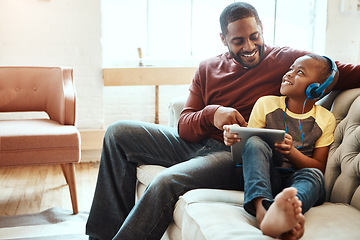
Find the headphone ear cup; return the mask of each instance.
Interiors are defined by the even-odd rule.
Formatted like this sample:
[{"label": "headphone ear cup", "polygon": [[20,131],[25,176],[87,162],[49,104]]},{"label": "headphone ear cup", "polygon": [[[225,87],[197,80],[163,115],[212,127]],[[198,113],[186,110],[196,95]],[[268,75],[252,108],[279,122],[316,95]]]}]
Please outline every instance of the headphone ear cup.
[{"label": "headphone ear cup", "polygon": [[313,83],[309,85],[306,90],[306,94],[309,99],[314,100],[320,97],[323,94],[318,94],[315,92],[318,87],[319,89],[320,84],[318,83]]}]

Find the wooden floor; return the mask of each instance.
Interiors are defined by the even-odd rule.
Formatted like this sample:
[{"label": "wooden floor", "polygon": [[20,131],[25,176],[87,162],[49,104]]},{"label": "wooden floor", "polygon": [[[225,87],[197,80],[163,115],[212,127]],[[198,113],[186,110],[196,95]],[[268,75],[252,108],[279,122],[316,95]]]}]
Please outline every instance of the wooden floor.
[{"label": "wooden floor", "polygon": [[[0,216],[5,216],[26,214],[35,213],[45,210],[52,207],[57,207],[72,210],[69,189],[62,172],[60,165],[50,165],[48,166],[37,166],[15,167],[0,168]],[[91,206],[97,178],[98,168],[98,164],[94,163],[81,163],[76,165],[76,181],[79,211],[89,211]]]}]

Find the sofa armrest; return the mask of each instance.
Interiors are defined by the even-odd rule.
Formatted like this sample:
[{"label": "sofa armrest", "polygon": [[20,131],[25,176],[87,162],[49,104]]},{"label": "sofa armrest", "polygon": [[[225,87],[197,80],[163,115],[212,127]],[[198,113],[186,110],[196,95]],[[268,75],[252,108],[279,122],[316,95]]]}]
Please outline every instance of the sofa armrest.
[{"label": "sofa armrest", "polygon": [[[343,91],[334,99],[333,105],[331,111],[334,115],[336,119],[337,123],[337,124],[345,118],[349,113],[350,108],[357,97],[358,98],[360,95],[360,88],[353,88],[355,89],[351,89]],[[354,114],[356,113],[352,113],[350,114]]]},{"label": "sofa armrest", "polygon": [[181,111],[182,111],[185,105],[187,98],[187,96],[182,96],[180,97],[172,98],[168,106],[168,110],[169,118],[168,126],[171,127],[177,128],[178,123]]}]

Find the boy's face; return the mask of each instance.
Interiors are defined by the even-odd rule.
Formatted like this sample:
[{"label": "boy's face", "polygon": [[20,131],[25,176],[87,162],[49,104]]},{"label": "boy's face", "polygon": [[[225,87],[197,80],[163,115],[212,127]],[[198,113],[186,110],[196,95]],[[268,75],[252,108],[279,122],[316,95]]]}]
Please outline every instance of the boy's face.
[{"label": "boy's face", "polygon": [[224,45],[227,46],[232,57],[239,63],[245,67],[249,68],[253,68],[257,66],[261,60],[264,50],[264,44],[262,32],[262,26],[257,23],[255,17],[250,17],[242,19],[229,23],[227,27],[228,31],[225,37],[222,33],[221,35],[221,39]]},{"label": "boy's face", "polygon": [[302,100],[306,99],[306,88],[312,83],[320,82],[319,81],[322,77],[320,73],[322,68],[321,64],[316,60],[308,56],[304,56],[295,60],[295,61],[287,73],[283,76],[280,91],[281,94],[293,98],[297,99]]}]

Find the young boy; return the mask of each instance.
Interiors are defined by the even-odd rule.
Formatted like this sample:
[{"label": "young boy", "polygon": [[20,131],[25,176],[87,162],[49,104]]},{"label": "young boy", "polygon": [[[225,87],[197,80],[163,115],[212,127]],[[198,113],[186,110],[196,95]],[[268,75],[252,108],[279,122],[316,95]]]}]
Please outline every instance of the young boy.
[{"label": "young boy", "polygon": [[[269,145],[259,137],[252,137],[248,139],[244,146],[242,154],[244,181],[244,209],[249,213],[256,216],[259,226],[264,235],[285,239],[298,239],[304,234],[304,218],[303,214],[313,206],[323,203],[325,196],[323,173],[325,168],[330,144],[333,142],[333,134],[336,124],[334,116],[329,111],[322,107],[314,104],[316,100],[323,95],[326,87],[328,92],[336,82],[338,77],[336,66],[329,58],[316,55],[307,55],[297,59],[283,77],[280,91],[283,96],[266,96],[259,99],[254,106],[247,127],[279,129],[286,130],[285,139],[282,143],[276,143],[273,147]],[[224,142],[228,146],[241,140],[234,134],[229,133],[229,126],[224,126]]]}]

